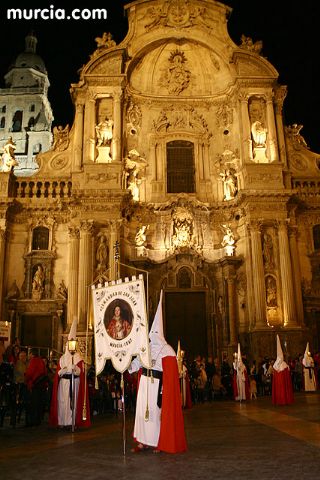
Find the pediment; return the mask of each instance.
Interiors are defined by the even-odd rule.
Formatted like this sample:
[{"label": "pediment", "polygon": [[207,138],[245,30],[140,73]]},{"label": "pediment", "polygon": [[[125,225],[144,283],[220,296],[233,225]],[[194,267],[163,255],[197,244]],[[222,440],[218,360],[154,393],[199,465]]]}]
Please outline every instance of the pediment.
[{"label": "pediment", "polygon": [[123,49],[114,51],[106,51],[99,54],[99,53],[91,55],[90,61],[82,68],[81,73],[81,77],[88,75],[121,75],[123,71],[123,62],[124,54]]},{"label": "pediment", "polygon": [[235,52],[233,56],[233,61],[235,65],[238,76],[243,77],[259,77],[264,78],[268,77],[270,78],[277,79],[279,75],[276,69],[263,57],[256,53],[248,52],[244,52]]}]

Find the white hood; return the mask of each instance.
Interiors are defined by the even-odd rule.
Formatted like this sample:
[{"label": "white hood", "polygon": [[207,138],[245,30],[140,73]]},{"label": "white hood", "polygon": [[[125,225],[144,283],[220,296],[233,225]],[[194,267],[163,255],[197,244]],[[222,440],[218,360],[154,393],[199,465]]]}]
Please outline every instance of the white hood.
[{"label": "white hood", "polygon": [[275,363],[274,361],[273,369],[277,371],[278,372],[280,372],[286,369],[287,368],[289,368],[287,364],[284,360],[284,357],[280,341],[278,334],[277,336],[277,357]]}]

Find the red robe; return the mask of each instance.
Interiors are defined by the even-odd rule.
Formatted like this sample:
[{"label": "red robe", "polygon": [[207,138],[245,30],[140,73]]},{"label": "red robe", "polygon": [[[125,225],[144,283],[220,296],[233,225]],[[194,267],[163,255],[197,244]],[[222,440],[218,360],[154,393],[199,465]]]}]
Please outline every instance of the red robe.
[{"label": "red robe", "polygon": [[[85,388],[85,380],[84,363],[82,359],[77,365],[80,369],[80,380],[78,393],[77,400],[75,422],[76,427],[88,427],[91,425],[90,416],[90,411],[88,389],[88,384],[86,384],[86,391]],[[59,378],[60,364],[59,364],[56,371],[53,385],[51,403],[49,419],[49,425],[54,426],[58,426],[58,389],[60,377]],[[83,412],[84,398],[86,398],[86,420],[82,420]]]},{"label": "red robe", "polygon": [[178,453],[186,451],[187,447],[184,428],[184,423],[181,404],[181,399],[178,369],[176,358],[172,356],[167,356],[162,359],[163,373],[163,391],[162,398],[161,421],[159,440],[157,448],[162,451],[170,453]]},{"label": "red robe", "polygon": [[288,405],[294,402],[292,382],[289,368],[285,368],[285,369],[279,372],[275,370],[273,371],[272,386],[272,403],[275,405]]}]

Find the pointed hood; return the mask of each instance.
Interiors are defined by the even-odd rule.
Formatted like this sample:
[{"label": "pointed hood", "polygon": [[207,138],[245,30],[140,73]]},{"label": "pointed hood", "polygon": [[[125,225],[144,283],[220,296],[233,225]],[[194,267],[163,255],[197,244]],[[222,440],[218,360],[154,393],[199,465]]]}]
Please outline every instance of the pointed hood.
[{"label": "pointed hood", "polygon": [[309,346],[309,341],[306,346],[306,349],[304,355],[303,360],[302,362],[304,366],[308,367],[312,365],[313,361],[310,351]]},{"label": "pointed hood", "polygon": [[[68,348],[68,341],[67,341],[65,347],[65,352],[60,358],[60,366],[61,368],[65,367],[69,368],[72,364],[72,356]],[[77,317],[75,316],[74,315],[72,324],[68,335],[68,339],[67,340],[75,340],[77,337]],[[80,353],[76,352],[73,357],[73,361],[75,365],[80,361],[82,360]]]},{"label": "pointed hood", "polygon": [[75,340],[77,336],[77,317],[75,316],[74,315],[73,320],[68,336],[68,340]]},{"label": "pointed hood", "polygon": [[280,341],[279,335],[277,335],[277,356],[276,361],[275,361],[273,366],[274,370],[278,371],[278,372],[282,371],[286,368],[289,368],[287,364],[284,360],[284,357]]},{"label": "pointed hood", "polygon": [[160,297],[157,309],[151,329],[149,333],[149,337],[152,345],[164,345],[167,343],[164,337],[163,328],[163,319],[162,302],[163,292],[161,289]]}]

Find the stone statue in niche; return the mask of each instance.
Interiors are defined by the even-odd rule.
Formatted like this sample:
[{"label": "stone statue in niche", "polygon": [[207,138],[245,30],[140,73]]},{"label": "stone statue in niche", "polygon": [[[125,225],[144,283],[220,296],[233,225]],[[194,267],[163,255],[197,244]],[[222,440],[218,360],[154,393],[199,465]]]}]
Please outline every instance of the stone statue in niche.
[{"label": "stone statue in niche", "polygon": [[68,296],[68,293],[67,288],[64,282],[64,280],[62,280],[59,286],[57,293],[57,297],[63,300],[67,300]]},{"label": "stone statue in niche", "polygon": [[265,233],[263,237],[263,256],[264,264],[266,269],[271,270],[274,268],[273,247],[273,243],[271,235],[267,233]]},{"label": "stone statue in niche", "polygon": [[42,265],[38,265],[33,277],[32,282],[32,299],[35,300],[41,300],[44,289],[45,275]]},{"label": "stone statue in niche", "polygon": [[53,139],[52,150],[57,151],[65,151],[69,144],[69,125],[67,124],[64,128],[60,125],[56,127],[53,128]]},{"label": "stone statue in niche", "polygon": [[97,140],[96,141],[96,145],[99,153],[96,159],[96,163],[111,163],[112,159],[110,151],[111,151],[111,143],[113,136],[113,120],[107,117],[103,120],[95,127]]},{"label": "stone statue in niche", "polygon": [[124,188],[127,188],[131,193],[134,201],[139,201],[140,197],[140,187],[141,183],[145,180],[143,173],[147,165],[146,160],[140,156],[139,152],[133,149],[129,153],[125,160],[124,177]]},{"label": "stone statue in niche", "polygon": [[101,271],[105,271],[107,269],[109,260],[109,249],[105,235],[102,234],[99,239],[97,247],[96,252],[97,270]]},{"label": "stone statue in niche", "polygon": [[146,232],[149,226],[150,225],[142,225],[138,230],[135,237],[135,243],[137,247],[140,247],[145,246],[147,238],[146,236]]},{"label": "stone statue in niche", "polygon": [[95,127],[96,131],[97,139],[97,147],[110,145],[113,135],[113,121],[107,117],[102,121]]},{"label": "stone statue in niche", "polygon": [[234,235],[230,226],[226,225],[222,225],[222,227],[224,231],[224,235],[221,244],[224,248],[227,256],[232,256],[234,255],[235,245],[235,239]]},{"label": "stone statue in niche", "polygon": [[16,144],[14,143],[12,137],[9,137],[6,143],[3,148],[2,163],[2,171],[4,172],[8,172],[12,171],[14,167],[18,165],[18,163],[15,157]]},{"label": "stone statue in niche", "polygon": [[267,276],[266,279],[266,299],[267,307],[277,307],[277,290],[276,283],[275,279],[271,276]]},{"label": "stone statue in niche", "polygon": [[176,50],[171,53],[169,60],[169,65],[166,69],[161,81],[161,85],[167,87],[169,94],[178,95],[189,86],[191,76],[191,72],[186,68],[185,64],[187,60],[183,51]]},{"label": "stone statue in niche", "polygon": [[223,181],[224,195],[224,201],[228,201],[234,199],[237,193],[237,179],[235,175],[235,171],[232,169],[228,169],[223,171],[220,175]]},{"label": "stone statue in niche", "polygon": [[193,235],[194,223],[192,215],[187,208],[183,207],[177,207],[174,212],[172,216],[173,220],[173,226],[172,245],[175,249],[187,247],[191,248],[193,245]]},{"label": "stone statue in niche", "polygon": [[251,124],[251,134],[253,142],[253,155],[255,163],[267,163],[268,161],[266,156],[267,138],[267,129],[265,125],[265,103],[264,99],[256,97],[250,98],[249,107],[249,112]]}]

